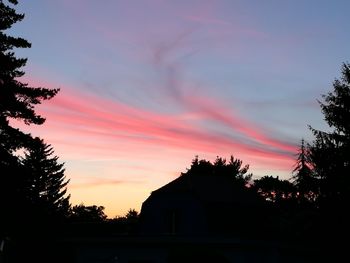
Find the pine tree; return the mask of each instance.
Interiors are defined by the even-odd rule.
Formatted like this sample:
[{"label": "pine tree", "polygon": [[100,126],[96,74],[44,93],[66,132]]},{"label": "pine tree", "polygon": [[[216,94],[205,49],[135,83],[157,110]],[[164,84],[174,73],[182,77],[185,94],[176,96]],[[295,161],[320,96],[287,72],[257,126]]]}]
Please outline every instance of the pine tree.
[{"label": "pine tree", "polygon": [[350,124],[350,63],[342,64],[342,74],[340,79],[336,79],[333,83],[333,91],[323,95],[323,102],[319,102],[325,120],[330,127],[329,132],[321,131],[310,127],[315,137],[314,141],[308,146],[309,155],[313,168],[314,174],[318,180],[319,194],[317,199],[318,215],[313,222],[314,227],[312,232],[316,235],[315,241],[323,245],[322,250],[326,252],[332,260],[335,255],[343,255],[346,250],[346,243],[342,242],[350,235],[350,229],[349,225],[350,217],[348,211],[350,199]]},{"label": "pine tree", "polygon": [[[51,89],[30,87],[28,84],[20,82],[18,78],[23,76],[24,72],[19,69],[26,65],[27,59],[23,58],[16,58],[13,49],[16,48],[30,48],[31,44],[23,38],[16,38],[5,34],[4,31],[9,28],[15,23],[22,20],[25,16],[22,14],[17,14],[15,10],[5,5],[2,0],[0,3],[0,89],[0,117],[1,143],[4,149],[10,151],[15,150],[26,145],[29,136],[17,129],[12,128],[9,123],[9,119],[23,120],[25,124],[42,124],[45,120],[43,117],[35,113],[34,108],[35,104],[40,104],[42,100],[50,99],[58,93],[59,89]],[[12,0],[8,1],[13,4],[17,4],[17,1]]]},{"label": "pine tree", "polygon": [[323,96],[324,102],[319,102],[326,121],[333,130],[330,132],[319,131],[310,127],[315,137],[314,141],[309,147],[310,159],[314,167],[314,170],[320,181],[320,202],[325,205],[330,207],[347,205],[350,200],[350,111],[350,63],[342,65],[342,75],[341,79],[336,79],[333,83],[334,90]]},{"label": "pine tree", "polygon": [[34,210],[38,211],[38,215],[42,217],[52,219],[63,218],[68,216],[69,210],[69,195],[66,196],[68,180],[66,180],[64,173],[65,171],[64,164],[58,162],[58,157],[54,155],[53,149],[51,145],[47,144],[40,138],[35,138],[29,150],[25,154],[25,156],[22,161],[23,166],[25,169],[25,184],[23,188],[26,199],[30,206],[34,208]]},{"label": "pine tree", "polygon": [[23,180],[23,169],[17,154],[18,150],[24,150],[29,147],[33,139],[31,135],[11,126],[10,120],[17,120],[22,121],[26,124],[41,124],[46,120],[41,116],[35,112],[34,106],[55,96],[59,90],[36,87],[32,87],[27,84],[20,81],[19,78],[25,74],[21,69],[27,62],[27,58],[16,58],[14,51],[15,48],[30,48],[31,44],[23,38],[10,36],[5,33],[6,30],[11,28],[13,24],[20,21],[24,18],[24,14],[17,14],[15,10],[11,7],[17,4],[16,0],[1,1],[0,2],[0,207],[2,214],[0,221],[0,235],[3,230],[8,230],[8,224],[13,224],[13,219],[19,216],[21,212],[23,200],[22,192]]},{"label": "pine tree", "polygon": [[309,161],[308,150],[305,144],[304,138],[303,140],[302,138],[299,151],[297,155],[297,158],[292,178],[294,184],[297,188],[299,201],[315,201],[317,194],[317,181],[314,177],[311,165]]}]

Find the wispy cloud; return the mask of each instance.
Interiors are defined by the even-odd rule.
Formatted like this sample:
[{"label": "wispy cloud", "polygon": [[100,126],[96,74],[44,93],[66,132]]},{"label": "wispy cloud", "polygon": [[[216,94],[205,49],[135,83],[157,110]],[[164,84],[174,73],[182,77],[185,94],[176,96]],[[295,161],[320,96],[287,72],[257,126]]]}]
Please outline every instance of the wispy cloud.
[{"label": "wispy cloud", "polygon": [[[290,160],[294,152],[294,146],[274,140],[259,132],[259,128],[237,117],[229,110],[222,107],[214,98],[198,97],[190,97],[182,98],[181,103],[187,108],[186,112],[179,114],[160,113],[128,105],[91,94],[75,91],[65,86],[60,93],[46,106],[40,109],[48,119],[45,131],[51,140],[65,145],[68,153],[77,152],[81,156],[88,154],[97,156],[97,158],[105,158],[118,152],[127,154],[151,147],[161,147],[192,151],[198,153],[213,153],[234,151],[241,155],[262,158],[269,158]],[[200,124],[208,121],[226,126],[230,129],[225,135],[207,128]]]},{"label": "wispy cloud", "polygon": [[69,184],[69,188],[79,188],[94,187],[98,187],[102,185],[119,185],[127,182],[119,180],[114,179],[102,178],[103,177],[94,178],[88,177],[90,178],[86,178],[84,181],[74,182],[74,181]]},{"label": "wispy cloud", "polygon": [[163,88],[168,91],[169,100],[176,100],[176,103],[199,118],[206,121],[212,121],[217,124],[221,124],[231,129],[232,134],[238,133],[246,137],[246,141],[256,141],[256,147],[274,148],[276,150],[290,153],[295,151],[295,145],[280,141],[270,137],[262,132],[261,128],[248,121],[243,119],[238,112],[234,112],[232,107],[224,107],[225,102],[217,98],[206,96],[205,92],[206,88],[203,84],[200,88],[200,93],[195,93],[196,88],[196,84],[184,79],[184,74],[185,68],[181,63],[181,58],[174,56],[173,53],[180,53],[184,47],[187,38],[191,36],[191,32],[185,32],[175,37],[172,41],[159,47],[154,50],[154,65],[159,75],[159,79],[163,81]]}]

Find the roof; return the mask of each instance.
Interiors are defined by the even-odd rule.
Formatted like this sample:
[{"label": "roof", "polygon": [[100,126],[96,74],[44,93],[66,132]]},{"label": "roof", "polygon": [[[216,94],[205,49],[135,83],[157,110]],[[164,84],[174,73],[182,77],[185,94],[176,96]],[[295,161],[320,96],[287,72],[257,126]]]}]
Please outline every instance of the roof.
[{"label": "roof", "polygon": [[160,188],[152,192],[151,196],[155,196],[173,193],[191,193],[201,200],[207,203],[235,203],[235,204],[239,203],[247,205],[253,205],[261,202],[260,201],[259,197],[252,191],[237,184],[232,177],[224,176],[202,175],[204,176],[184,174]]}]

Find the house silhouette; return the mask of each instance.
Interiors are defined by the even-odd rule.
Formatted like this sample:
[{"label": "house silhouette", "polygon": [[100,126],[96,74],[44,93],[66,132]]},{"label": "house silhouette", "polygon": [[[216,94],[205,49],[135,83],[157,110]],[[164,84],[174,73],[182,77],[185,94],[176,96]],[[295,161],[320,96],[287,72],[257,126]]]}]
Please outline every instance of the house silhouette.
[{"label": "house silhouette", "polygon": [[182,175],[164,186],[152,192],[150,196],[143,202],[140,217],[140,233],[147,234],[164,234],[194,236],[198,235],[207,236],[219,235],[225,236],[248,237],[257,234],[253,232],[259,231],[265,223],[264,219],[267,215],[266,210],[266,202],[254,191],[237,183],[232,176],[197,175],[193,174],[182,174]]},{"label": "house silhouette", "polygon": [[101,262],[136,263],[214,262],[219,263],[242,262],[248,263],[253,262],[307,262],[308,249],[300,251],[297,247],[282,244],[272,238],[273,234],[269,230],[269,208],[257,193],[234,180],[234,178],[229,176],[191,174],[187,173],[180,176],[169,183],[152,192],[142,205],[139,228],[131,234],[115,234],[111,232],[107,235],[76,237],[65,241],[64,245],[68,245],[75,256],[74,262],[94,263]]}]

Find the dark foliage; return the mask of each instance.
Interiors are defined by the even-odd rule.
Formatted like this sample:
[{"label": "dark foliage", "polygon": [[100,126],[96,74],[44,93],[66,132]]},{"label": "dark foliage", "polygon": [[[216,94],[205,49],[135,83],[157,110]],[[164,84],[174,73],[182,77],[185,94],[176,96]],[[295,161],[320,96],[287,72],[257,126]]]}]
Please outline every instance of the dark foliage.
[{"label": "dark foliage", "polygon": [[[350,200],[350,126],[349,120],[350,118],[350,64],[347,63],[342,65],[342,75],[340,79],[336,79],[333,83],[333,91],[323,96],[323,102],[319,102],[326,121],[330,128],[330,131],[321,131],[310,127],[315,137],[314,141],[308,145],[308,155],[313,171],[314,178],[317,180],[318,193],[316,203],[319,215],[314,223],[318,239],[320,246],[334,254],[341,252],[342,242],[350,233],[348,208]],[[329,250],[330,246],[333,250]]]},{"label": "dark foliage", "polygon": [[[16,58],[14,50],[20,48],[30,48],[31,44],[25,39],[7,35],[5,31],[24,18],[24,14],[17,14],[13,7],[18,2],[14,0],[0,1],[0,208],[1,212],[0,221],[0,240],[2,248],[0,254],[0,261],[11,262],[68,262],[60,257],[57,244],[55,238],[62,228],[61,219],[65,216],[69,206],[68,199],[65,195],[67,182],[64,178],[64,170],[62,164],[57,163],[57,157],[51,156],[53,152],[51,146],[45,145],[43,141],[13,126],[18,121],[27,125],[34,124],[39,125],[44,123],[45,118],[36,113],[35,106],[55,96],[59,90],[39,87],[32,87],[26,83],[21,82],[19,78],[26,74],[21,69],[27,62],[27,58]],[[23,160],[23,152],[27,153]],[[53,259],[52,255],[57,255]]]},{"label": "dark foliage", "polygon": [[242,160],[234,158],[232,155],[228,163],[225,159],[221,157],[217,157],[213,163],[204,159],[199,160],[197,155],[196,158],[192,162],[191,166],[185,174],[196,176],[218,176],[231,177],[234,182],[242,186],[248,185],[251,179],[252,175],[251,173],[248,173],[249,165],[242,166],[243,163]]},{"label": "dark foliage", "polygon": [[350,200],[350,127],[349,121],[350,117],[350,64],[343,64],[342,71],[342,75],[341,79],[336,79],[333,83],[333,91],[323,96],[324,102],[319,102],[326,121],[332,130],[331,132],[320,131],[310,127],[315,137],[314,141],[309,146],[309,157],[314,169],[315,175],[320,181],[319,185],[320,189],[319,204],[326,207],[343,206],[347,205]]},{"label": "dark foliage", "polygon": [[287,180],[280,180],[278,176],[277,177],[269,176],[265,176],[261,178],[254,180],[254,183],[253,188],[255,188],[258,193],[267,201],[275,203],[279,205],[283,202],[288,201],[294,198],[296,193],[296,190],[293,184]]},{"label": "dark foliage", "polygon": [[297,155],[297,159],[293,173],[292,180],[297,189],[297,198],[300,204],[309,203],[313,203],[316,201],[318,194],[318,182],[317,178],[315,178],[310,161],[309,154],[310,156],[309,150],[306,146],[304,140],[302,139],[298,154]]},{"label": "dark foliage", "polygon": [[92,205],[90,206],[85,206],[84,204],[81,204],[73,206],[70,212],[70,216],[69,217],[71,221],[76,222],[101,222],[105,221],[107,217],[104,212],[105,207],[101,206]]},{"label": "dark foliage", "polygon": [[47,144],[40,138],[35,138],[32,143],[21,162],[25,171],[24,178],[24,183],[22,190],[29,208],[32,209],[32,215],[37,213],[37,220],[45,218],[49,220],[56,220],[68,217],[69,211],[69,195],[66,194],[69,180],[66,180],[64,173],[65,171],[63,164],[58,163],[58,157],[54,155],[53,149],[51,145]]},{"label": "dark foliage", "polygon": [[122,231],[122,233],[130,233],[128,234],[136,233],[138,229],[139,218],[140,216],[138,212],[134,209],[129,209],[127,213],[123,216],[117,216],[109,221],[115,224],[119,230],[120,231]]},{"label": "dark foliage", "polygon": [[20,21],[24,18],[24,14],[18,14],[10,5],[16,5],[18,1],[10,0],[7,5],[4,1],[0,1],[0,169],[1,173],[0,178],[0,207],[1,211],[6,211],[2,215],[0,221],[0,234],[8,235],[16,221],[19,221],[22,212],[25,208],[25,196],[22,195],[24,192],[22,188],[25,184],[25,171],[17,153],[20,150],[29,149],[33,141],[32,136],[12,126],[10,122],[12,120],[22,121],[26,124],[41,124],[46,120],[36,113],[34,107],[43,101],[53,98],[57,93],[59,89],[49,89],[38,87],[31,87],[17,79],[25,74],[21,69],[26,63],[28,59],[15,57],[14,49],[19,48],[28,48],[32,45],[23,38],[8,36],[4,31],[11,28],[14,23]]}]

